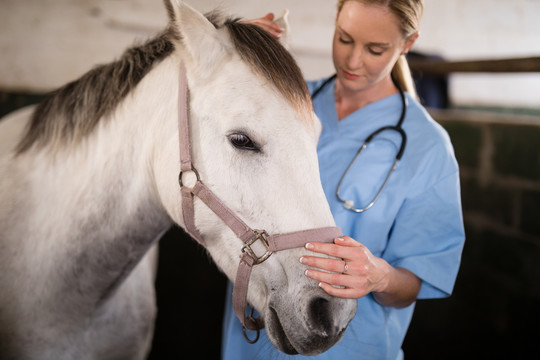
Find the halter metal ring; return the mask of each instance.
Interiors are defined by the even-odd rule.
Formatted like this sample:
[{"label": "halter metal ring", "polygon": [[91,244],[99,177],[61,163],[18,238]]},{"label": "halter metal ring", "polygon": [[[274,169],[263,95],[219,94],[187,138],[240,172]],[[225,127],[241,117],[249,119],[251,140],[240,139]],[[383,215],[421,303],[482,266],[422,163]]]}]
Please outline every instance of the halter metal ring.
[{"label": "halter metal ring", "polygon": [[[178,179],[180,187],[184,187],[183,180],[184,171],[180,171]],[[198,172],[195,167],[192,167],[190,171],[194,173],[196,177],[196,181],[199,182],[200,182],[200,176]]]},{"label": "halter metal ring", "polygon": [[[253,265],[259,264],[265,261],[273,252],[269,250],[269,244],[267,239],[268,235],[265,230],[255,230],[255,234],[252,238],[245,242],[244,246],[241,248],[242,252],[247,253],[254,261]],[[251,247],[254,243],[259,240],[263,244],[266,250],[264,254],[260,256],[257,255]]]},{"label": "halter metal ring", "polygon": [[260,329],[255,330],[256,332],[255,338],[254,339],[250,339],[247,334],[245,326],[242,326],[242,329],[243,335],[245,339],[248,343],[253,344],[257,342],[259,338],[260,334]]},{"label": "halter metal ring", "polygon": [[[254,339],[250,339],[247,334],[245,325],[242,325],[242,329],[243,335],[245,339],[248,343],[253,344],[257,342],[259,338],[260,334],[260,328],[258,328],[255,330],[256,334]],[[253,317],[254,309],[252,306],[250,312],[248,319],[253,321],[254,323],[255,321],[255,319]]]}]

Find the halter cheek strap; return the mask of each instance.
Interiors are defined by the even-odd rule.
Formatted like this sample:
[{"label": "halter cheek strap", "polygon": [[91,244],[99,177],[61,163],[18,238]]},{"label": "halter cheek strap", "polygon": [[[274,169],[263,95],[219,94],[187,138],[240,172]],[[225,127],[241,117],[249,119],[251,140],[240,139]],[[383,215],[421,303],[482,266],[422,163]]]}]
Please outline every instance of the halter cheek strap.
[{"label": "halter cheek strap", "polygon": [[[181,195],[183,218],[186,232],[204,246],[204,240],[195,225],[194,210],[194,196],[196,196],[224,222],[244,244],[241,249],[240,260],[233,291],[233,310],[242,323],[244,328],[257,331],[257,338],[252,341],[244,334],[249,343],[257,340],[259,330],[264,327],[263,319],[246,316],[248,286],[253,266],[262,263],[275,252],[288,249],[302,247],[308,242],[324,242],[331,243],[333,239],[343,235],[338,227],[327,227],[307,230],[277,235],[269,235],[263,230],[254,230],[248,226],[213,193],[201,180],[199,174],[192,163],[189,124],[189,94],[185,67],[182,65],[180,71],[178,110],[178,121],[180,152],[180,166],[179,183],[181,190]],[[195,184],[192,188],[185,186],[182,178],[186,172],[193,172],[197,178]],[[263,254],[256,254],[252,247],[257,241],[261,243],[266,250]]]}]

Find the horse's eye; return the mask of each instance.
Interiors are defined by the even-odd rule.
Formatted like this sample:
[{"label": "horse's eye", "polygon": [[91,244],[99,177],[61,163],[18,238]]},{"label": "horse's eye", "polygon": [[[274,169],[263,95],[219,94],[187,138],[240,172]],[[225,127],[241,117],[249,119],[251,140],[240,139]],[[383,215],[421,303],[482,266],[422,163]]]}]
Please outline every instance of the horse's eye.
[{"label": "horse's eye", "polygon": [[231,134],[229,137],[230,142],[237,148],[244,150],[260,151],[259,150],[259,148],[247,135],[239,133],[234,133],[236,134]]}]

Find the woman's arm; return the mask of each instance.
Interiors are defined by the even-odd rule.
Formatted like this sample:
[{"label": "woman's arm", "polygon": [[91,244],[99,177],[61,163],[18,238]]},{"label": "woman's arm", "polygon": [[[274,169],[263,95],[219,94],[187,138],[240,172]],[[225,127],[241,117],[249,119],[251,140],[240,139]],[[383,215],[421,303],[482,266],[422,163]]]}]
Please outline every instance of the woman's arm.
[{"label": "woman's arm", "polygon": [[344,298],[359,298],[371,293],[377,302],[384,306],[400,308],[408,306],[416,300],[421,286],[421,280],[409,270],[402,268],[394,268],[383,259],[375,256],[362,244],[349,237],[337,238],[334,244],[316,243],[307,243],[306,248],[311,251],[335,257],[340,259],[332,259],[313,256],[304,256],[299,260],[304,264],[314,268],[306,270],[306,276],[319,281],[321,288],[331,295]]}]

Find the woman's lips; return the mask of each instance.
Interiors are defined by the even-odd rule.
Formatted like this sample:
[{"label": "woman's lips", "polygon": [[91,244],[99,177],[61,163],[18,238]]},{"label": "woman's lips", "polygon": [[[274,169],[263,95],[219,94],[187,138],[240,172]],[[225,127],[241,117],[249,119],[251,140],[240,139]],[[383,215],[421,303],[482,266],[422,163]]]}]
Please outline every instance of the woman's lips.
[{"label": "woman's lips", "polygon": [[361,77],[360,76],[360,75],[353,74],[343,70],[343,73],[344,77],[350,80],[355,80]]}]

